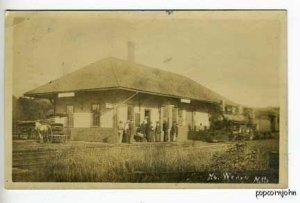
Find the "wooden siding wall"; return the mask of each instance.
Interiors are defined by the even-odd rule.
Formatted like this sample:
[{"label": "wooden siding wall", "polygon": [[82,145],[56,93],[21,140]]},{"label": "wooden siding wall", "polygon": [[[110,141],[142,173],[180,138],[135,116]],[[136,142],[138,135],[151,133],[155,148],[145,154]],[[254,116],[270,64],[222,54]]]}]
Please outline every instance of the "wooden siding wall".
[{"label": "wooden siding wall", "polygon": [[109,128],[103,128],[94,127],[90,128],[71,128],[70,130],[71,136],[71,140],[78,141],[92,141],[110,143],[115,143],[116,141],[116,137],[113,129]]},{"label": "wooden siding wall", "polygon": [[[204,103],[199,103],[193,102],[189,104],[180,103],[180,100],[175,98],[170,98],[139,93],[135,95],[135,92],[133,92],[122,90],[109,90],[111,91],[96,92],[76,93],[75,97],[61,98],[57,99],[56,104],[56,113],[66,113],[66,105],[74,105],[74,128],[71,128],[71,135],[73,140],[97,141],[106,142],[114,142],[114,136],[116,133],[116,124],[120,121],[126,122],[128,119],[128,106],[133,107],[133,116],[139,116],[139,120],[133,117],[133,121],[138,121],[141,123],[145,118],[145,110],[149,110],[151,121],[154,125],[158,120],[162,126],[163,119],[168,119],[170,124],[174,121],[178,122],[180,126],[180,132],[181,136],[178,140],[183,141],[188,139],[188,130],[193,129],[201,123],[209,128],[208,114],[210,106]],[[100,120],[100,127],[92,127],[91,104],[99,104],[101,109]],[[107,109],[105,104],[112,104],[112,109]]]}]

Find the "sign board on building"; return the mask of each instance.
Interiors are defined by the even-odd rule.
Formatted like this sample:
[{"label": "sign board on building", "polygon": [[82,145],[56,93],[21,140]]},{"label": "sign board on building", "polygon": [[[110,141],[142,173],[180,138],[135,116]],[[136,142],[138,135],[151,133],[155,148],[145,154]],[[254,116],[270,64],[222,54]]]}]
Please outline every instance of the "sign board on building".
[{"label": "sign board on building", "polygon": [[181,101],[183,103],[191,103],[191,100],[190,99],[186,99],[182,98]]},{"label": "sign board on building", "polygon": [[105,108],[110,109],[114,108],[113,107],[113,104],[109,103],[106,103],[105,106]]},{"label": "sign board on building", "polygon": [[60,98],[65,97],[74,97],[75,95],[75,93],[73,92],[65,92],[63,93],[58,93],[58,97]]}]

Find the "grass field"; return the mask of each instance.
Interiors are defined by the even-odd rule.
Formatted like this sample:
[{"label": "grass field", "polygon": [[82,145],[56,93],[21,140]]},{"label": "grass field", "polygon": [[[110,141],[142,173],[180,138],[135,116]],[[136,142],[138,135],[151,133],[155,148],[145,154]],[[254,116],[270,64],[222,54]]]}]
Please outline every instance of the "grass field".
[{"label": "grass field", "polygon": [[278,151],[278,140],[265,140],[251,141],[240,144],[232,143],[222,143],[212,144],[199,141],[187,143],[159,143],[123,144],[118,145],[95,143],[74,142],[66,144],[40,144],[33,142],[24,141],[20,142],[14,142],[13,147],[14,151],[13,162],[15,174],[14,181],[62,182],[205,182],[209,173],[213,172],[228,171],[235,173],[241,173],[257,171],[269,171],[269,151]]}]

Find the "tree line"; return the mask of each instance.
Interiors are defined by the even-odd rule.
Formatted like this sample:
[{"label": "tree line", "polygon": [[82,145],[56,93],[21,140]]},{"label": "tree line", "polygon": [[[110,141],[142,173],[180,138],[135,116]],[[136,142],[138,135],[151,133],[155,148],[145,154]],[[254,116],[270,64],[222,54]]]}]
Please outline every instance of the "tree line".
[{"label": "tree line", "polygon": [[13,96],[13,104],[12,111],[13,115],[12,116],[13,122],[13,126],[14,128],[18,120],[19,121],[26,121],[42,119],[46,118],[47,114],[53,107],[49,100],[45,99],[36,99],[25,97],[19,97]]}]

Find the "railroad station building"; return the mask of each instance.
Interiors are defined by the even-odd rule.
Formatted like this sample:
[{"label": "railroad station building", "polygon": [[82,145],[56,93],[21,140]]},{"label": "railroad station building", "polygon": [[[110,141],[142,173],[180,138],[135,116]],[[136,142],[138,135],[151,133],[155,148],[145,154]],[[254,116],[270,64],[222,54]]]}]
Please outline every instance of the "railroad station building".
[{"label": "railroad station building", "polygon": [[183,141],[187,140],[189,131],[201,128],[210,129],[210,117],[220,109],[225,110],[231,114],[242,114],[242,109],[238,105],[196,82],[184,76],[159,69],[135,63],[130,54],[128,60],[123,60],[111,57],[103,59],[88,65],[78,70],[25,93],[24,96],[39,98],[47,98],[53,103],[55,115],[65,115],[56,118],[56,122],[61,122],[69,131],[73,140],[97,141],[114,143],[117,142],[117,125],[119,121],[133,120],[136,127],[145,119],[153,123],[167,121],[170,125],[175,120],[178,125],[178,141]]}]

